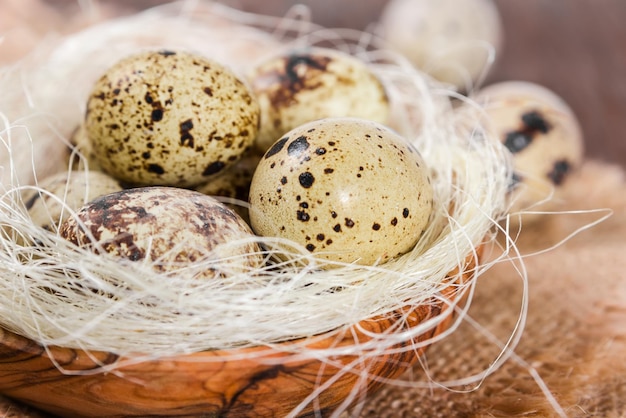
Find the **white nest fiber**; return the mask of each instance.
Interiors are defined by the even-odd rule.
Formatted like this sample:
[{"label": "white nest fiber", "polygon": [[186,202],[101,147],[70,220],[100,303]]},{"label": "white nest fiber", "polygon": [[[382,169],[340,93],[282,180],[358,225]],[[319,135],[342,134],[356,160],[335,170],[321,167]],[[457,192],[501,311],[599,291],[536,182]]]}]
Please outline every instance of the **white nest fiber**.
[{"label": "white nest fiber", "polygon": [[[447,285],[444,278],[481,244],[493,237],[493,227],[505,211],[505,196],[510,175],[506,151],[479,128],[471,101],[458,96],[452,105],[454,92],[432,82],[397,55],[383,49],[374,35],[346,30],[327,30],[293,16],[279,19],[242,13],[210,3],[195,2],[171,4],[97,25],[69,37],[49,42],[13,67],[3,68],[0,77],[0,310],[1,326],[40,343],[125,354],[172,355],[210,349],[272,344],[354,325],[365,319],[395,311],[403,306],[430,303]],[[393,127],[413,142],[430,166],[437,201],[435,219],[412,252],[381,266],[343,266],[330,270],[315,270],[315,260],[287,263],[247,275],[239,273],[223,281],[187,280],[184,270],[178,275],[158,274],[147,264],[122,264],[71,245],[52,231],[44,230],[32,224],[21,197],[23,190],[36,188],[43,176],[68,168],[65,158],[69,136],[81,121],[91,85],[108,66],[123,56],[143,48],[180,48],[196,51],[231,66],[237,73],[245,70],[259,58],[295,44],[326,44],[351,53],[367,62],[386,84],[394,109]],[[434,319],[398,336],[392,331],[376,341],[380,350],[416,336],[437,325]],[[489,266],[479,265],[477,275]],[[411,194],[410,184],[401,185]]]}]

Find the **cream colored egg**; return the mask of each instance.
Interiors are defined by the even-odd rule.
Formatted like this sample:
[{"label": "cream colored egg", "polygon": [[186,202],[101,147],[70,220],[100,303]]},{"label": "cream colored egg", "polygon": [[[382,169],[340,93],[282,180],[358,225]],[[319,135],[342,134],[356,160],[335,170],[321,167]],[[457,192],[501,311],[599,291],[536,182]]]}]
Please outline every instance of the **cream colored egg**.
[{"label": "cream colored egg", "polygon": [[233,199],[234,201],[224,201],[225,204],[236,212],[247,222],[249,219],[247,206],[245,205],[248,201],[251,180],[262,155],[256,152],[249,152],[236,163],[220,174],[205,184],[198,186],[195,190],[204,194],[221,198]]},{"label": "cream colored egg", "polygon": [[56,230],[59,226],[71,213],[96,197],[122,190],[118,181],[104,173],[96,171],[74,171],[70,172],[61,172],[47,177],[37,184],[37,189],[28,189],[23,194],[22,199],[33,224],[47,229]]},{"label": "cream colored egg", "polygon": [[357,117],[385,123],[389,120],[389,101],[382,83],[366,63],[346,53],[324,48],[313,48],[292,51],[268,59],[255,67],[248,76],[253,90],[258,99],[261,110],[261,125],[256,144],[263,153],[286,132],[306,122],[327,117]]},{"label": "cream colored egg", "polygon": [[[559,200],[561,189],[571,175],[581,165],[584,155],[584,145],[582,131],[576,116],[566,102],[554,92],[543,86],[534,83],[522,81],[508,81],[490,85],[479,91],[474,98],[484,107],[487,118],[487,126],[511,153],[513,158],[514,172],[510,196],[511,205],[510,212],[551,210]],[[523,219],[530,220],[534,217],[528,215]]]},{"label": "cream colored egg", "polygon": [[488,0],[390,0],[384,8],[380,20],[381,32],[391,48],[401,53],[418,68],[440,81],[447,83],[463,91],[470,91],[481,77],[486,75],[502,46],[503,31],[500,15],[494,1]]},{"label": "cream colored egg", "polygon": [[82,124],[76,128],[70,137],[70,147],[68,147],[68,165],[75,170],[84,170],[86,169],[94,171],[101,170],[96,154],[88,137],[84,124]]},{"label": "cream colored egg", "polygon": [[290,131],[269,149],[259,163],[251,183],[250,198],[250,218],[253,229],[259,235],[286,238],[299,244],[320,258],[333,261],[364,264],[382,263],[411,250],[428,224],[433,207],[433,193],[427,167],[417,150],[406,140],[382,125],[371,121],[353,118],[327,118],[302,125]]},{"label": "cream colored egg", "polygon": [[259,109],[247,86],[230,70],[217,62],[186,52],[146,51],[122,59],[110,68],[96,83],[89,97],[85,123],[90,142],[103,170],[126,183],[137,185],[193,186],[202,183],[237,161],[252,144],[256,136],[259,120]]},{"label": "cream colored egg", "polygon": [[[77,212],[77,218],[68,218],[62,226],[61,235],[78,246],[90,248],[96,252],[103,251],[123,259],[149,263],[158,271],[169,272],[183,269],[191,263],[209,263],[199,276],[204,277],[225,277],[235,273],[247,272],[260,266],[263,260],[258,245],[248,239],[253,235],[248,226],[235,213],[213,198],[194,191],[178,188],[157,186],[129,189],[103,196],[88,203]],[[78,218],[84,227],[77,223]]]}]

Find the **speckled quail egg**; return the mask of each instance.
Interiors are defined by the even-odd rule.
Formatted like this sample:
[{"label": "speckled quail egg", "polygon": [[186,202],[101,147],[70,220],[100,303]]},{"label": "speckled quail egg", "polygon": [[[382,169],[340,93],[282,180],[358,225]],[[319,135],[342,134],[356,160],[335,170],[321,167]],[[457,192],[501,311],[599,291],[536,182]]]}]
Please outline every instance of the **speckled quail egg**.
[{"label": "speckled quail egg", "polygon": [[109,68],[93,87],[88,101],[85,125],[90,142],[103,170],[126,183],[136,185],[193,186],[204,182],[235,162],[253,143],[259,125],[259,108],[248,87],[228,68],[205,57],[186,52],[146,51],[122,59]]},{"label": "speckled quail egg", "polygon": [[433,192],[427,167],[417,150],[405,139],[379,123],[355,118],[327,118],[304,124],[290,131],[271,146],[259,163],[252,180],[250,194],[250,219],[253,230],[259,235],[285,238],[300,245],[319,258],[334,261],[363,264],[382,263],[411,250],[428,224],[433,208]]},{"label": "speckled quail egg", "polygon": [[[493,84],[482,89],[473,98],[484,107],[487,118],[487,126],[512,154],[514,169],[513,179],[510,187],[511,213],[523,210],[549,210],[558,199],[561,188],[571,174],[581,165],[584,154],[584,147],[582,131],[575,114],[565,101],[554,92],[543,86],[525,81],[507,81]],[[531,220],[533,216],[527,215],[524,220]]]},{"label": "speckled quail egg", "polygon": [[171,272],[178,269],[183,269],[191,263],[218,261],[212,263],[202,272],[201,277],[224,277],[236,272],[245,272],[260,266],[262,261],[258,245],[249,239],[253,235],[249,227],[239,216],[212,197],[190,190],[171,187],[154,186],[129,189],[96,198],[81,208],[74,217],[69,217],[61,227],[61,236],[79,246],[89,248],[98,253],[105,252],[125,260],[150,262],[156,271]]},{"label": "speckled quail egg", "polygon": [[37,184],[37,189],[27,189],[23,194],[22,199],[33,224],[51,230],[56,230],[72,211],[77,210],[89,201],[99,196],[122,190],[119,182],[107,174],[97,171],[73,171],[54,174],[45,178]]},{"label": "speckled quail egg", "polygon": [[84,124],[81,124],[73,131],[69,139],[70,145],[68,148],[68,165],[75,170],[81,170],[88,169],[94,171],[100,171],[101,168],[96,155],[90,142]]},{"label": "speckled quail egg", "polygon": [[488,72],[492,60],[501,49],[503,35],[501,17],[493,0],[391,0],[386,5],[381,14],[380,23],[382,36],[388,42],[389,47],[401,53],[418,68],[440,81],[451,85],[462,91],[470,91],[477,81]]},{"label": "speckled quail egg", "polygon": [[240,202],[232,202],[224,201],[225,204],[236,212],[247,222],[249,221],[248,210],[244,203],[248,202],[251,179],[263,154],[256,152],[248,152],[236,163],[208,182],[195,188],[195,190],[204,194],[216,197],[234,199]]},{"label": "speckled quail egg", "polygon": [[286,132],[306,122],[327,117],[356,117],[386,123],[389,116],[389,101],[383,84],[366,63],[346,53],[326,48],[311,48],[290,51],[270,58],[255,66],[248,76],[252,88],[259,102],[261,110],[261,125],[256,144],[263,153]]}]

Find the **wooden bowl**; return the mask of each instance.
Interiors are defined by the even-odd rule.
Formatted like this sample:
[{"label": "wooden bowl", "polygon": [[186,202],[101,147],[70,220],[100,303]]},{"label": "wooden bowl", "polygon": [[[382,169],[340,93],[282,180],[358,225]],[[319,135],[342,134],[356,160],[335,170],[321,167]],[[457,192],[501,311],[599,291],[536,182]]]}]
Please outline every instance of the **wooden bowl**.
[{"label": "wooden bowl", "polygon": [[[282,344],[302,343],[311,348],[343,347],[345,353],[332,358],[332,364],[300,353],[262,347],[207,351],[149,361],[123,364],[127,360],[109,352],[87,352],[75,349],[53,346],[45,347],[33,341],[0,328],[0,393],[46,411],[66,417],[83,416],[127,417],[136,416],[273,417],[287,416],[321,385],[330,384],[295,416],[315,416],[316,411],[324,417],[352,395],[354,400],[381,387],[386,379],[397,378],[414,364],[425,348],[422,344],[412,348],[412,344],[426,341],[449,327],[454,320],[449,305],[464,303],[458,286],[471,280],[478,260],[472,255],[467,258],[463,273],[451,272],[448,276],[449,286],[431,303],[402,309],[391,315],[371,318],[343,333],[330,333],[314,339],[291,341]],[[397,344],[389,353],[375,356],[362,355],[356,345],[370,341],[373,334],[380,334],[391,328],[405,330],[444,312],[448,316],[436,326],[412,340]],[[100,366],[121,363],[113,372],[99,372]],[[345,365],[351,365],[351,371],[341,371]],[[239,355],[237,360],[231,359],[234,354]]]}]

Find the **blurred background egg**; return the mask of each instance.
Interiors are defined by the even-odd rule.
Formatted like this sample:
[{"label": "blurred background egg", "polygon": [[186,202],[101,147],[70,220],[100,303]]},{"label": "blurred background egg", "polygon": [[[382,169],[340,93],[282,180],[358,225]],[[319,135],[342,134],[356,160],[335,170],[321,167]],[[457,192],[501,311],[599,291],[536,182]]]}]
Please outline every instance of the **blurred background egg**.
[{"label": "blurred background egg", "polygon": [[93,87],[88,102],[85,123],[87,134],[99,163],[103,170],[126,183],[136,185],[192,186],[202,183],[237,161],[252,144],[256,136],[259,120],[259,108],[246,85],[230,70],[219,63],[198,55],[179,51],[145,51],[124,58],[109,68]]},{"label": "blurred background egg", "polygon": [[[510,189],[511,213],[527,210],[550,210],[559,200],[561,187],[567,180],[582,164],[584,153],[583,135],[576,116],[565,101],[550,89],[534,83],[523,81],[504,81],[487,86],[476,93],[474,99],[483,106],[487,119],[486,123],[488,128],[504,145],[512,155],[514,168],[513,179]],[[524,219],[529,220],[538,217],[527,214]]]},{"label": "blurred background egg", "polygon": [[245,222],[235,213],[213,198],[191,190],[169,187],[145,187],[125,190],[99,197],[88,203],[77,212],[77,216],[68,218],[61,228],[61,236],[79,246],[88,248],[98,253],[105,252],[125,260],[150,263],[156,271],[171,272],[185,269],[194,264],[201,268],[199,277],[225,277],[235,273],[247,272],[260,266],[263,260],[258,245],[249,239],[253,234]]},{"label": "blurred background egg", "polygon": [[451,85],[463,92],[468,92],[487,74],[492,64],[492,60],[502,47],[503,30],[498,10],[493,0],[390,0],[384,7],[380,17],[380,31],[390,48],[402,54],[419,69],[430,75],[437,80]]},{"label": "blurred background egg", "polygon": [[46,177],[37,184],[37,189],[27,189],[23,194],[22,199],[33,224],[51,230],[56,231],[60,225],[71,213],[96,197],[122,190],[122,187],[117,180],[106,174],[98,171],[79,171],[62,172]]},{"label": "blurred background egg", "polygon": [[328,118],[307,123],[292,130],[274,144],[261,159],[253,177],[250,192],[250,215],[251,225],[256,234],[290,239],[322,259],[349,263],[370,264],[387,261],[411,250],[428,224],[433,207],[433,192],[430,182],[428,169],[418,151],[408,142],[391,130],[375,122],[354,118]]},{"label": "blurred background egg", "polygon": [[383,123],[387,122],[389,115],[389,101],[383,85],[379,79],[365,63],[357,58],[341,51],[322,48],[309,48],[292,51],[269,58],[253,68],[248,77],[261,109],[261,125],[256,145],[263,153],[286,132],[306,122],[327,117],[358,117]]}]

